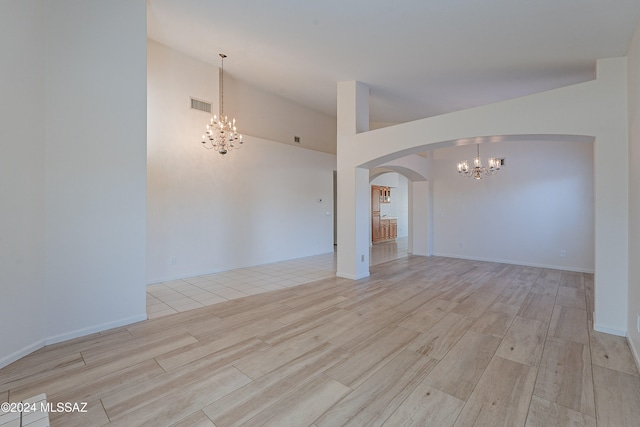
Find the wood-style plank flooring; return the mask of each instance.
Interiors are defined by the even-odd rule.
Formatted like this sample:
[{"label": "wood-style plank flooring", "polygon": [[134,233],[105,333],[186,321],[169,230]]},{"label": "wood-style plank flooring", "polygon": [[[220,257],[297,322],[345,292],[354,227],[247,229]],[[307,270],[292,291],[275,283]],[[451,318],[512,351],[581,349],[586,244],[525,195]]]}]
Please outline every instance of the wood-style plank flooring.
[{"label": "wood-style plank flooring", "polygon": [[0,370],[0,401],[16,401],[45,392],[50,402],[88,402],[88,413],[50,413],[51,426],[236,426],[241,425],[304,426],[550,426],[640,426],[640,376],[625,339],[592,331],[593,276],[589,274],[446,258],[412,256],[371,267],[371,277],[358,281],[335,278],[238,299],[143,322],[39,349],[40,350]]}]

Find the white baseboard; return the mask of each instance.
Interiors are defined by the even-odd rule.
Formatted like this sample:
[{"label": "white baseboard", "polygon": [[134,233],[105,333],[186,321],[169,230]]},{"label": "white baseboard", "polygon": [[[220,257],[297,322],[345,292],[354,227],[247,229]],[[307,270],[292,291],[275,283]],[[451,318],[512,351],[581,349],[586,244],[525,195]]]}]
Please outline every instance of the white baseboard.
[{"label": "white baseboard", "polygon": [[578,268],[556,265],[551,265],[535,263],[530,263],[521,261],[513,260],[497,259],[477,257],[471,257],[454,254],[438,253],[434,253],[431,255],[436,256],[470,260],[475,261],[490,262],[525,266],[543,268],[561,270],[594,274],[594,269],[586,269]]},{"label": "white baseboard", "polygon": [[416,256],[430,257],[431,255],[427,253],[423,253],[418,251],[419,252],[408,252],[408,254]]},{"label": "white baseboard", "polygon": [[352,280],[357,280],[371,276],[370,275],[368,271],[366,274],[357,275],[354,275],[337,272],[336,275],[338,277],[344,278]]},{"label": "white baseboard", "polygon": [[147,320],[147,314],[145,313],[123,319],[118,320],[73,331],[45,338],[45,345],[49,345],[95,333],[145,320]]},{"label": "white baseboard", "polygon": [[147,319],[146,311],[145,313],[119,320],[89,327],[41,339],[15,352],[0,358],[0,369],[39,349],[45,346],[91,334],[126,325],[142,321]]},{"label": "white baseboard", "polygon": [[2,368],[37,350],[45,346],[45,340],[41,339],[15,352],[1,358],[0,359],[0,368]]},{"label": "white baseboard", "polygon": [[151,277],[152,278],[147,277],[146,282],[147,286],[169,281],[179,280],[199,276],[221,273],[234,270],[259,266],[263,266],[274,263],[288,261],[303,258],[334,253],[333,244],[332,244],[330,249],[302,255],[297,255],[292,258],[286,257],[282,258],[282,257],[271,259],[265,259],[252,263],[232,265],[229,265],[222,268],[211,270],[210,269],[187,272],[173,275],[166,275]]},{"label": "white baseboard", "polygon": [[601,325],[597,323],[594,323],[594,330],[600,332],[623,337],[626,337],[627,331],[625,330],[620,330],[607,327]]}]

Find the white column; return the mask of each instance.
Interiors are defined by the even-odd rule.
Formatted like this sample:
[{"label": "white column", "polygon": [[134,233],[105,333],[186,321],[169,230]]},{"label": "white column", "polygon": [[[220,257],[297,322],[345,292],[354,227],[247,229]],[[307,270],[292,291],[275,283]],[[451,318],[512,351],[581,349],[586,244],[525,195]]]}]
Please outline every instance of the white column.
[{"label": "white column", "polygon": [[602,90],[609,91],[608,101],[603,107],[611,117],[605,121],[594,143],[595,196],[595,307],[594,330],[624,336],[627,332],[628,271],[629,177],[629,166],[627,160],[629,153],[627,111],[626,58],[613,58],[598,61],[598,79],[602,84]]},{"label": "white column", "polygon": [[430,233],[429,192],[429,183],[426,181],[409,182],[409,227],[410,231],[408,245],[409,243],[408,252],[415,255],[428,256],[431,254],[429,242]]},{"label": "white column", "polygon": [[369,88],[358,81],[338,82],[337,105],[337,164],[338,186],[338,216],[337,232],[338,236],[337,249],[337,276],[356,280],[369,275],[369,260],[368,229],[370,222],[370,206],[369,173],[368,169],[357,167],[353,162],[355,141],[358,133],[368,131],[369,109]]}]

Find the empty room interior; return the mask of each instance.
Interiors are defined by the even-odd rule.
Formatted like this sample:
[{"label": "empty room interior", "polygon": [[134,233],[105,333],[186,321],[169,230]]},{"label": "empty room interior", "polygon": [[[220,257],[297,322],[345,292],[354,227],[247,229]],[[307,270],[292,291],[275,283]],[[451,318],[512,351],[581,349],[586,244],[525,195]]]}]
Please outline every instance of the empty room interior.
[{"label": "empty room interior", "polygon": [[0,222],[0,426],[408,426],[636,426],[640,417],[640,5],[637,0],[540,1],[518,4],[496,0],[340,2],[177,0],[0,0],[1,91]]}]

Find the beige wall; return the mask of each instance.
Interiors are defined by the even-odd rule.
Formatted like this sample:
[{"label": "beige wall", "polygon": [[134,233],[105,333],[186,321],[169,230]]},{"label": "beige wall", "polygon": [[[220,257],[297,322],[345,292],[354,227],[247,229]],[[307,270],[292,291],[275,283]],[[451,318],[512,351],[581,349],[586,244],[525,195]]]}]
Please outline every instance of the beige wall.
[{"label": "beige wall", "polygon": [[639,329],[640,305],[640,254],[640,76],[640,22],[636,29],[631,46],[628,53],[628,91],[629,113],[629,157],[630,175],[629,198],[629,286],[628,306],[628,328],[627,335],[638,366],[640,367],[640,333]]},{"label": "beige wall", "polygon": [[557,141],[509,141],[480,144],[480,155],[485,165],[488,157],[506,157],[506,165],[496,175],[478,180],[458,176],[455,165],[464,158],[472,163],[476,150],[475,146],[450,147],[434,150],[431,172],[433,188],[434,255],[588,272],[594,272],[594,212],[593,143]]},{"label": "beige wall", "polygon": [[45,313],[44,296],[44,255],[45,129],[37,124],[45,122],[45,112],[43,108],[33,108],[41,104],[45,86],[44,35],[44,3],[36,0],[22,1],[0,1],[0,49],[3,53],[3,69],[0,81],[0,115],[2,122],[0,129],[0,141],[2,148],[0,159],[0,250],[0,325],[0,367],[41,346],[44,340]]},{"label": "beige wall", "polygon": [[10,215],[2,217],[0,241],[11,253],[6,271],[3,264],[0,308],[0,367],[41,346],[145,319],[145,294],[146,90],[146,3],[142,0],[112,2],[34,1],[11,0],[0,2],[0,38],[10,72],[3,76],[1,105],[3,113],[2,141],[10,144],[9,166],[0,168],[1,182],[12,185],[3,189],[3,202],[12,207]]},{"label": "beige wall", "polygon": [[[225,111],[229,114],[233,113],[243,134],[314,150],[336,155],[336,119],[329,116],[252,86],[250,83],[235,80],[232,75],[228,74],[225,65],[224,88]],[[294,143],[294,136],[300,137],[300,143]],[[233,61],[233,58],[228,58],[225,63]]]}]

